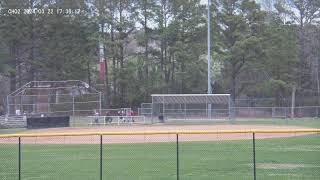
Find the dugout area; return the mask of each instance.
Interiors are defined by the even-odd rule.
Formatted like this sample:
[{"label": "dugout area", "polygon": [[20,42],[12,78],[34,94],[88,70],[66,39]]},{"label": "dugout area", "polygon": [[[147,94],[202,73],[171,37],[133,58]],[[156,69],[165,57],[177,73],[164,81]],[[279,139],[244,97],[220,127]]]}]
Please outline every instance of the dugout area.
[{"label": "dugout area", "polygon": [[176,122],[193,121],[197,122],[202,121],[228,121],[232,122],[234,119],[232,113],[230,94],[155,94],[151,95],[152,99],[151,108],[151,115],[155,122],[158,120],[160,122]]},{"label": "dugout area", "polygon": [[27,129],[35,129],[52,128],[57,128],[66,127],[70,127],[70,117],[68,116],[61,116],[59,117],[28,117],[27,120]]}]

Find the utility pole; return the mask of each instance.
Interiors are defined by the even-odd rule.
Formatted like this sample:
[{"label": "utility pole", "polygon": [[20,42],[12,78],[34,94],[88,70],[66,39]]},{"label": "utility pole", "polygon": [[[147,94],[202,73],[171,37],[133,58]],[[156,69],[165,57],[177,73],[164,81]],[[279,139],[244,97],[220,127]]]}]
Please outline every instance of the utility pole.
[{"label": "utility pole", "polygon": [[[316,61],[317,65],[316,63],[316,69],[317,75],[316,73],[317,86],[317,90],[318,98],[320,97],[320,88],[319,73],[319,59],[317,59]],[[318,102],[319,103],[318,106],[320,106],[320,99],[318,99]]]},{"label": "utility pole", "polygon": [[317,87],[318,102],[316,103],[318,103],[317,106],[318,106],[317,109],[317,117],[320,117],[319,107],[320,105],[320,88],[319,73],[319,59],[320,61],[319,57],[316,61],[317,65],[316,63],[316,73]]}]

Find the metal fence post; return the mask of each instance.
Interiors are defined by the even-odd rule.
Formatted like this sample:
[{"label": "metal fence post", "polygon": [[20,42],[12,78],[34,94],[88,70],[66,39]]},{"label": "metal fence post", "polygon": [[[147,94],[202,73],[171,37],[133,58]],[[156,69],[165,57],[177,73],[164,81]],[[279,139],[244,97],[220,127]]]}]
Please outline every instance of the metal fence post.
[{"label": "metal fence post", "polygon": [[104,136],[100,135],[100,180],[104,179],[103,178],[103,137]]},{"label": "metal fence post", "polygon": [[72,115],[75,116],[75,98],[76,97],[72,96]]},{"label": "metal fence post", "polygon": [[21,180],[21,137],[19,137],[18,140],[18,180]]},{"label": "metal fence post", "polygon": [[9,96],[7,96],[7,115],[10,116],[10,107]]},{"label": "metal fence post", "polygon": [[253,166],[254,180],[256,180],[256,157],[255,142],[255,132],[253,132]]},{"label": "metal fence post", "polygon": [[163,122],[164,120],[166,115],[165,114],[165,103],[164,105],[165,101],[164,96],[162,98],[162,110]]},{"label": "metal fence post", "polygon": [[99,92],[99,115],[103,114],[102,113],[102,94],[103,93]]},{"label": "metal fence post", "polygon": [[184,119],[188,118],[187,117],[187,110],[186,103],[184,103]]},{"label": "metal fence post", "polygon": [[177,180],[179,180],[179,134],[176,134],[176,153],[177,163],[177,167],[176,172],[177,170],[176,174],[177,172]]}]

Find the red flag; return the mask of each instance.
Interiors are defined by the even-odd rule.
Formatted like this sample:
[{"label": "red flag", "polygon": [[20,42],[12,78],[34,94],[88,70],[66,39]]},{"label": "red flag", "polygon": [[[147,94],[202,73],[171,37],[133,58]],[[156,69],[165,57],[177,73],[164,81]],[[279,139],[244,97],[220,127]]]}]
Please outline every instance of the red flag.
[{"label": "red flag", "polygon": [[100,80],[104,81],[105,79],[106,67],[105,69],[106,65],[105,67],[105,61],[100,61],[100,71],[99,76]]}]

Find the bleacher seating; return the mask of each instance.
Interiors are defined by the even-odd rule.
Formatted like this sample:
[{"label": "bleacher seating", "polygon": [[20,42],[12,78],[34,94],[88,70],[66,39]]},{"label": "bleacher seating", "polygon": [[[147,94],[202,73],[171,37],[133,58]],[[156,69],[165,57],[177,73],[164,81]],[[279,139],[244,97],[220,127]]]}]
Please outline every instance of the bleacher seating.
[{"label": "bleacher seating", "polygon": [[0,116],[0,127],[3,128],[25,128],[26,126],[26,117],[22,116],[12,116],[8,117],[4,116]]}]

